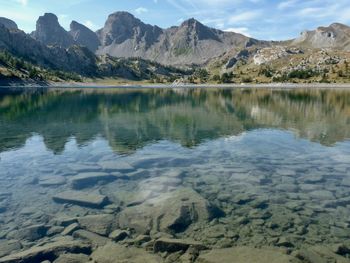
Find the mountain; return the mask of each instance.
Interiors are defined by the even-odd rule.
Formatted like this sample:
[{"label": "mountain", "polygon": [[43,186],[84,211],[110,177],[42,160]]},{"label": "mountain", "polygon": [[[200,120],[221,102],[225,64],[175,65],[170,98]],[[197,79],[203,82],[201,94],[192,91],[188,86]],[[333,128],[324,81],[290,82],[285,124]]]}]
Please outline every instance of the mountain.
[{"label": "mountain", "polygon": [[293,41],[292,44],[293,45],[311,48],[329,48],[341,50],[346,51],[350,51],[350,27],[343,24],[338,23],[334,23],[327,27],[320,27],[315,30],[311,31],[305,31],[301,33],[301,36]]},{"label": "mountain", "polygon": [[0,49],[9,52],[13,55],[31,62],[36,65],[54,70],[61,70],[78,73],[79,74],[90,74],[95,71],[97,59],[94,54],[85,47],[71,46],[67,49],[56,46],[47,46],[41,42],[36,40],[21,30],[9,30],[5,27],[0,25]]},{"label": "mountain", "polygon": [[75,44],[72,36],[59,24],[57,16],[51,13],[46,13],[38,18],[36,25],[36,30],[31,34],[33,38],[37,40],[46,45],[56,45],[65,48],[67,48]]},{"label": "mountain", "polygon": [[6,27],[7,29],[12,30],[17,30],[18,28],[17,24],[13,21],[9,19],[2,17],[0,17],[0,24]]},{"label": "mountain", "polygon": [[72,37],[75,43],[79,45],[85,46],[94,52],[99,48],[100,42],[96,34],[91,30],[85,26],[75,21],[72,21],[70,25],[70,29],[69,33]]},{"label": "mountain", "polygon": [[147,59],[156,61],[160,63],[174,65],[184,65],[198,64],[203,65],[211,59],[220,55],[230,50],[235,47],[239,48],[243,48],[251,43],[251,39],[240,34],[225,32],[207,27],[194,19],[190,19],[184,22],[178,27],[172,27],[168,29],[162,29],[156,26],[149,25],[144,23],[127,12],[116,12],[108,17],[104,27],[97,32],[101,45],[96,54],[108,54],[112,56],[123,57],[141,57]]}]

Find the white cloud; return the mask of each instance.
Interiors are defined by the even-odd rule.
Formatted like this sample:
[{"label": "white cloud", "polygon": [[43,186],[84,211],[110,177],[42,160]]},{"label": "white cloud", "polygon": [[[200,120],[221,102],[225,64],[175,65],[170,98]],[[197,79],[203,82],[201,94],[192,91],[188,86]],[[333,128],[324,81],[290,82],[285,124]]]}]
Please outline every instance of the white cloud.
[{"label": "white cloud", "polygon": [[138,7],[140,8],[135,9],[136,14],[138,14],[139,15],[143,13],[147,13],[148,11],[148,9],[143,7]]},{"label": "white cloud", "polygon": [[249,34],[249,29],[246,27],[231,27],[233,28],[228,28],[223,31],[230,32],[239,33],[249,37],[252,37],[250,33]]},{"label": "white cloud", "polygon": [[28,2],[28,0],[15,0],[23,6],[27,6]]},{"label": "white cloud", "polygon": [[240,13],[234,15],[229,18],[229,24],[239,24],[254,20],[260,17],[261,17],[262,13],[260,10],[254,10],[250,11],[247,11]]},{"label": "white cloud", "polygon": [[282,10],[294,7],[298,2],[298,0],[286,0],[288,1],[284,1],[278,4],[277,8],[280,10]]}]

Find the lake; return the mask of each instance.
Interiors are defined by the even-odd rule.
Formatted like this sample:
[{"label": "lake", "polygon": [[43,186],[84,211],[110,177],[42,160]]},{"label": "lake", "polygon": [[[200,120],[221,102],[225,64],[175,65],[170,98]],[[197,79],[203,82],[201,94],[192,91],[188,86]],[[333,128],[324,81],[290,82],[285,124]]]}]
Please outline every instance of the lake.
[{"label": "lake", "polygon": [[[334,260],[325,262],[348,262],[350,237],[350,90],[304,89],[283,90],[271,89],[130,89],[59,89],[9,93],[0,92],[0,258],[0,262],[68,262],[67,255],[80,258],[81,262],[87,262],[89,257],[98,262],[237,262],[220,260],[219,258],[244,257],[245,249],[258,254],[274,251],[272,256],[282,259],[274,262],[322,262],[316,259]],[[117,257],[112,251],[119,251]],[[236,248],[233,252],[225,249]]]}]

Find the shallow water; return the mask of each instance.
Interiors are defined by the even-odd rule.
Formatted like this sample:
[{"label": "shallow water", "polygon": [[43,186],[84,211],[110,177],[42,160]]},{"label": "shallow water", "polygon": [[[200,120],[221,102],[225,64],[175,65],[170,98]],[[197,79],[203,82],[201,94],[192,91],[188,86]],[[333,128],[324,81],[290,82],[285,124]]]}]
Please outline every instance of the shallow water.
[{"label": "shallow water", "polygon": [[[156,227],[149,226],[147,219],[135,223],[119,222],[119,228],[129,228],[135,235],[143,233],[156,237],[159,231],[175,237],[196,240],[210,247],[217,248],[244,245],[286,247],[292,250],[311,245],[350,242],[350,91],[334,90],[290,90],[168,89],[146,90],[121,89],[117,90],[62,90],[0,95],[0,240],[19,240],[24,248],[49,240],[61,234],[44,234],[32,239],[19,234],[21,229],[41,224],[50,229],[57,218],[83,217],[89,214],[111,214],[117,217],[135,207],[142,212],[146,203],[155,214],[162,209],[162,218],[172,214],[164,208],[164,202],[177,201],[175,192],[191,189],[189,200],[194,196],[217,210],[210,216],[205,216],[205,208],[199,207],[195,217],[188,222]],[[53,201],[54,196],[71,189],[84,193],[96,193],[108,197],[109,202],[97,208]],[[115,176],[112,180],[108,178],[74,181],[77,176],[100,172]]]}]

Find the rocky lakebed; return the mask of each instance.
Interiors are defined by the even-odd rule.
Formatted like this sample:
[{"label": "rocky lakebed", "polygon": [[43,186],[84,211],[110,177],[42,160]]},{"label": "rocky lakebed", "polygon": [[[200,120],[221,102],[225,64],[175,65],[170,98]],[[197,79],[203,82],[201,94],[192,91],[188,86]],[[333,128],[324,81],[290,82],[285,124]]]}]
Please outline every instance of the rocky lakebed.
[{"label": "rocky lakebed", "polygon": [[[334,115],[328,106],[324,111],[313,99],[295,102],[295,97],[278,97],[282,104],[292,108],[294,101],[302,113],[306,110],[332,123],[337,115],[338,127],[326,129],[329,124],[295,117],[295,129],[283,129],[283,120],[290,119],[255,106],[246,111],[238,110],[225,114],[221,110],[224,104],[227,111],[232,108],[227,101],[217,106],[218,97],[229,95],[220,93],[201,102],[206,95],[185,95],[182,100],[172,94],[172,102],[177,101],[176,109],[185,108],[185,114],[181,111],[159,123],[155,121],[174,112],[165,96],[162,104],[130,95],[131,99],[122,110],[106,110],[110,104],[96,95],[70,93],[68,97],[45,95],[29,100],[33,104],[25,107],[19,98],[0,100],[0,214],[0,263],[122,263],[126,262],[143,263],[226,263],[341,263],[350,262],[350,143],[346,133],[349,119],[345,113]],[[89,103],[76,103],[72,98],[89,99]],[[146,102],[156,107],[139,110]],[[322,112],[333,115],[327,119]],[[215,106],[206,111],[212,101]],[[96,105],[96,109],[89,109],[90,104]],[[109,98],[122,96],[108,94]]]}]

